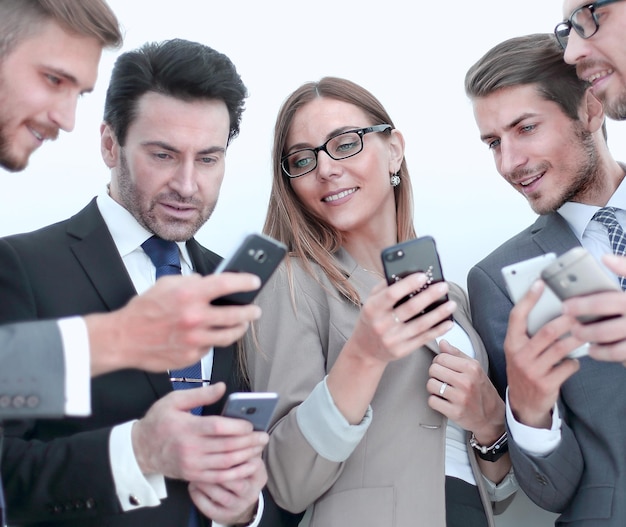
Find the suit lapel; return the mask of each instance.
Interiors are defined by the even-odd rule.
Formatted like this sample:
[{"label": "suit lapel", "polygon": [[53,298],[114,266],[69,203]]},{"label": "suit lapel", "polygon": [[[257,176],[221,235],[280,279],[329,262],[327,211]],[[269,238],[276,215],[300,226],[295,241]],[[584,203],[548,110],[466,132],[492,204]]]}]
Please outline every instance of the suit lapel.
[{"label": "suit lapel", "polygon": [[559,255],[576,246],[581,244],[563,217],[557,213],[551,213],[551,214],[539,217],[531,229],[531,237],[538,246],[542,249],[543,253],[554,252]]},{"label": "suit lapel", "polygon": [[69,247],[88,276],[98,294],[109,311],[115,310],[125,305],[136,292],[109,231],[98,209],[94,198],[86,207],[68,221],[67,233],[76,240]]},{"label": "suit lapel", "polygon": [[[76,242],[70,244],[70,248],[92,283],[94,288],[102,300],[108,311],[114,311],[126,305],[131,298],[137,294],[129,275],[116,247],[109,230],[100,213],[94,198],[86,207],[68,221],[67,234],[74,238]],[[157,398],[161,397],[172,390],[168,375],[164,373],[153,373],[143,372]]]}]

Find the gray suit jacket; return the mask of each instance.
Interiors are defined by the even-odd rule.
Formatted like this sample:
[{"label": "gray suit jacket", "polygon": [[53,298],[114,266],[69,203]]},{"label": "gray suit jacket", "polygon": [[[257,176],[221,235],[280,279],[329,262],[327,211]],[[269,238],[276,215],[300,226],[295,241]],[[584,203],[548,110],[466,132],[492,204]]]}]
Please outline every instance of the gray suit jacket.
[{"label": "gray suit jacket", "polygon": [[[374,416],[366,434],[345,461],[332,461],[313,449],[303,434],[298,421],[298,408],[330,370],[354,328],[361,309],[340,297],[320,268],[313,265],[322,285],[303,270],[298,260],[292,259],[294,295],[289,287],[290,281],[284,266],[279,269],[259,295],[258,302],[264,311],[254,334],[248,335],[246,348],[253,390],[277,391],[280,395],[279,406],[275,415],[266,456],[269,478],[268,485],[278,504],[292,511],[301,511],[313,504],[311,527],[404,527],[410,525],[445,527],[444,467],[446,418],[428,406],[426,385],[429,367],[438,349],[434,341],[420,348],[410,355],[388,365],[371,404]],[[362,300],[367,298],[371,289],[380,279],[361,269],[345,251],[340,251],[338,257],[351,284],[357,288]],[[485,351],[469,320],[467,300],[459,287],[452,284],[450,295],[459,305],[455,318],[468,334],[483,368],[487,367]],[[469,456],[487,513],[492,523],[491,506],[484,491],[474,455]]]},{"label": "gray suit jacket", "polygon": [[65,369],[62,343],[57,324],[53,321],[38,322],[6,325],[0,326],[0,420],[31,417],[58,417],[63,415],[65,403]]},{"label": "gray suit jacket", "polygon": [[[620,364],[598,362],[586,357],[581,359],[581,369],[562,386],[559,405],[563,422],[561,443],[554,452],[544,457],[532,457],[525,454],[511,441],[510,446],[511,457],[520,486],[533,501],[544,509],[561,514],[556,524],[579,527],[624,526],[626,521],[626,369]],[[580,243],[561,216],[554,213],[539,217],[534,224],[505,243],[471,269],[468,276],[468,289],[473,321],[486,346],[490,359],[494,381],[502,395],[506,387],[506,369],[503,346],[512,303],[507,294],[501,270],[503,266],[549,252],[560,254]]]}]

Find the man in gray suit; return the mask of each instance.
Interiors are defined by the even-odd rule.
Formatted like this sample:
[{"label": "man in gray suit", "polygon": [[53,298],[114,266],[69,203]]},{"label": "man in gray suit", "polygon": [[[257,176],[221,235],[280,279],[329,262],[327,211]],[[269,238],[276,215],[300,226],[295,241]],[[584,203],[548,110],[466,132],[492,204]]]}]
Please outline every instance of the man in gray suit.
[{"label": "man in gray suit", "polygon": [[[537,505],[560,514],[556,525],[594,526],[623,526],[626,516],[626,369],[619,363],[595,360],[590,357],[569,360],[566,355],[583,343],[572,336],[562,338],[577,324],[572,316],[562,315],[543,326],[532,338],[527,335],[527,316],[544,289],[539,281],[515,308],[506,292],[501,267],[549,252],[562,253],[580,244],[598,258],[612,250],[605,225],[591,219],[600,207],[626,208],[626,186],[623,167],[609,153],[604,134],[602,106],[584,81],[579,80],[573,67],[563,63],[562,51],[553,35],[532,35],[508,40],[494,47],[467,71],[465,87],[471,100],[482,141],[492,150],[497,170],[524,197],[539,216],[535,223],[500,246],[470,270],[468,284],[473,321],[489,352],[493,380],[503,397],[506,393],[511,458],[521,487]],[[618,221],[626,226],[626,210],[616,211]],[[617,273],[619,265],[603,260]],[[622,317],[611,322],[625,325]]]},{"label": "man in gray suit", "polygon": [[[214,327],[214,311],[209,307],[210,299],[232,292],[254,289],[257,285],[256,277],[225,275],[203,278],[195,276],[174,278],[160,283],[115,312],[0,327],[0,419],[24,417],[50,417],[66,415],[84,415],[90,413],[89,376],[124,368],[138,368],[156,372],[188,365],[200,359],[210,347],[230,344],[244,333],[249,321],[258,318],[260,310],[254,305],[236,309],[229,324]],[[24,170],[32,152],[47,140],[54,140],[61,129],[68,132],[73,129],[78,97],[94,88],[102,48],[120,46],[122,38],[117,19],[104,0],[0,0],[0,166],[11,171]],[[182,295],[189,297],[182,311],[176,299]],[[196,323],[189,326],[189,313],[195,313]]]},{"label": "man in gray suit", "polygon": [[[564,20],[555,26],[555,34],[564,51],[564,58],[567,63],[575,65],[578,76],[591,84],[591,90],[602,102],[606,115],[611,119],[626,120],[626,2],[612,0],[592,3],[580,0],[565,0],[563,7]],[[617,361],[622,362],[626,367],[626,324],[597,324],[588,326],[578,325],[573,328],[573,333],[579,338],[600,343],[591,350],[592,356],[598,360]],[[564,309],[574,315],[591,311],[602,313],[626,313],[626,295],[595,295],[566,301]],[[626,259],[622,259],[615,270],[622,275],[626,275]]]}]

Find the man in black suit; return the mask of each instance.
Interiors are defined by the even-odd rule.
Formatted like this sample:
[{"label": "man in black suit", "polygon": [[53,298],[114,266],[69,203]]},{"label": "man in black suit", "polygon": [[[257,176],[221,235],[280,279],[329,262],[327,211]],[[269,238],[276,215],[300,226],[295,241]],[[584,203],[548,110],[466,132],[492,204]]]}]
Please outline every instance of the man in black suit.
[{"label": "man in black suit", "polygon": [[[111,171],[111,182],[105,192],[70,219],[32,233],[8,237],[0,245],[0,291],[6,290],[0,310],[0,320],[22,320],[116,310],[153,284],[156,269],[141,245],[154,235],[178,244],[182,273],[211,274],[221,258],[199,245],[192,237],[213,212],[224,173],[227,145],[238,134],[246,90],[230,59],[205,45],[174,39],[123,54],[116,61],[106,98],[104,122],[101,127],[101,152]],[[218,416],[225,391],[244,389],[235,348],[215,348],[202,359],[202,378],[211,380],[211,386],[172,392],[169,376],[129,369],[95,378],[92,383],[93,415],[87,419],[23,422],[7,428],[3,468],[11,524],[30,525],[186,525],[193,505],[205,524],[208,518],[227,525],[258,525],[264,500],[257,500],[267,477],[260,456],[268,435],[253,431],[249,422]],[[239,308],[207,305],[202,308],[210,313],[216,326],[230,326]],[[176,296],[174,303],[191,325],[201,313],[187,307],[191,292]],[[203,416],[190,415],[189,409],[204,405]],[[168,287],[177,277],[162,277],[158,283]],[[157,303],[145,309],[159,313],[161,306]],[[213,298],[225,293],[216,285]]]},{"label": "man in black suit", "polygon": [[[243,334],[249,321],[259,316],[254,306],[243,307],[228,327],[215,327],[208,312],[193,325],[180,317],[172,301],[177,295],[194,292],[196,306],[205,306],[217,286],[223,288],[225,293],[253,288],[248,278],[229,276],[201,280],[197,277],[187,277],[165,284],[159,284],[113,313],[87,314],[60,319],[0,326],[0,419],[31,417],[58,417],[64,415],[84,415],[90,413],[89,374],[98,375],[122,368],[139,367],[152,372],[194,363],[211,345],[228,344]],[[74,126],[78,98],[93,89],[103,48],[120,46],[122,37],[117,18],[104,0],[0,0],[0,167],[12,171],[21,171],[26,167],[31,154],[45,142],[56,138],[60,130],[70,133]],[[155,303],[163,307],[159,313],[152,311],[150,318],[144,315]],[[171,345],[166,347],[155,337],[158,333]]]}]

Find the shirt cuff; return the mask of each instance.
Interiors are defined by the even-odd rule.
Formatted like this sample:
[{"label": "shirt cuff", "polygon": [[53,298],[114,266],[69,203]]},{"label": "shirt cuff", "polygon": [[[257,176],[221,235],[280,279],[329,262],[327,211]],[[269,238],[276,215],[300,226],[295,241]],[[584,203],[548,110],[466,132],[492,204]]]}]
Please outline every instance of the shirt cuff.
[{"label": "shirt cuff", "polygon": [[128,511],[144,507],[157,506],[161,504],[161,500],[167,498],[167,493],[164,476],[160,474],[154,474],[144,475],[141,471],[135,457],[132,445],[131,432],[135,420],[113,427],[109,440],[109,456],[116,493],[122,509]]},{"label": "shirt cuff", "polygon": [[[256,514],[254,517],[253,521],[246,525],[246,527],[258,527],[260,524],[264,510],[264,501],[262,493],[259,493],[258,505],[257,507]],[[212,527],[225,527],[225,526],[214,521],[212,523]],[[242,524],[237,524],[240,525]]]},{"label": "shirt cuff", "polygon": [[72,317],[58,320],[57,324],[61,335],[64,356],[65,370],[65,414],[69,416],[88,416],[91,412],[91,384],[89,339],[86,325],[82,317]]},{"label": "shirt cuff", "polygon": [[309,396],[298,407],[296,413],[297,422],[302,433],[313,449],[321,456],[333,462],[343,462],[350,456],[365,434],[371,422],[373,413],[370,406],[362,420],[358,425],[351,425],[337,408],[327,387],[325,377],[313,390]]},{"label": "shirt cuff", "polygon": [[507,387],[506,396],[506,417],[507,423],[511,437],[523,452],[531,456],[546,456],[553,452],[559,446],[561,439],[561,421],[557,404],[555,404],[552,413],[552,424],[550,429],[539,429],[527,426],[517,421],[514,416],[510,407]]},{"label": "shirt cuff", "polygon": [[491,502],[499,502],[506,499],[517,491],[519,487],[519,485],[514,474],[514,470],[512,466],[507,474],[501,482],[497,484],[493,482],[481,473],[485,486],[486,490]]}]

